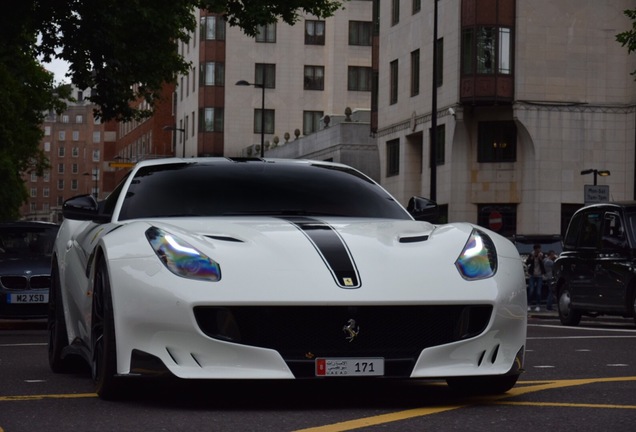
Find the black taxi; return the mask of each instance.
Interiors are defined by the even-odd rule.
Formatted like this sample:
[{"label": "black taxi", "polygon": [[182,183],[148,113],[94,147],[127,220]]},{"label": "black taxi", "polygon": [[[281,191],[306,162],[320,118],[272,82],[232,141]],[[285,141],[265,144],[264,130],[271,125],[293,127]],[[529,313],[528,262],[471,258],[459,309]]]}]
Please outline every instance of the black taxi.
[{"label": "black taxi", "polygon": [[574,326],[578,325],[583,315],[594,316],[611,315],[636,318],[636,201],[623,201],[588,205],[578,210],[570,221],[563,242],[563,251],[555,262],[553,271],[556,281],[557,303],[560,321],[563,325]]}]

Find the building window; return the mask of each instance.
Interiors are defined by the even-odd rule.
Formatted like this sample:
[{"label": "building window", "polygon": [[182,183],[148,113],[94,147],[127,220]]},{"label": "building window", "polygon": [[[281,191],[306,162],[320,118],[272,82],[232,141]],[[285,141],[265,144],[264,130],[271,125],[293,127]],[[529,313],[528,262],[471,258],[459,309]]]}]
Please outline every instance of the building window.
[{"label": "building window", "polygon": [[30,178],[31,182],[36,182],[37,180],[37,173],[34,171],[33,170],[30,174]]},{"label": "building window", "polygon": [[387,177],[395,176],[399,174],[400,159],[399,158],[399,139],[395,139],[387,142],[386,145],[386,161],[387,159],[386,167],[387,171],[386,172]]},{"label": "building window", "polygon": [[349,45],[366,46],[372,46],[372,33],[373,29],[372,22],[358,21],[349,21]]},{"label": "building window", "polygon": [[58,166],[58,170],[56,171],[60,174],[63,174],[64,172],[64,165],[63,163],[59,163]]},{"label": "building window", "polygon": [[324,66],[304,66],[304,90],[324,90]]},{"label": "building window", "polygon": [[50,152],[51,147],[51,143],[47,141],[48,142],[44,142],[44,151],[46,152]]},{"label": "building window", "polygon": [[31,212],[36,212],[37,208],[37,206],[36,202],[31,202],[29,203],[30,209]]},{"label": "building window", "polygon": [[50,180],[50,172],[49,170],[45,170],[43,174],[43,178],[44,182],[49,182]]},{"label": "building window", "polygon": [[224,63],[220,62],[205,62],[201,63],[200,70],[201,77],[199,81],[200,85],[207,86],[223,86],[225,77]]},{"label": "building window", "polygon": [[79,131],[72,131],[72,140],[75,141],[79,141]]},{"label": "building window", "polygon": [[395,60],[390,63],[390,96],[389,101],[391,105],[397,103],[398,99],[398,60]]},{"label": "building window", "polygon": [[[265,126],[264,133],[273,134],[275,129],[275,111],[272,109],[264,109],[264,116]],[[262,133],[262,109],[254,109],[254,133],[258,134]]]},{"label": "building window", "polygon": [[43,190],[43,197],[48,198],[50,194],[50,189],[48,187],[44,187]]},{"label": "building window", "polygon": [[419,94],[420,90],[420,53],[419,49],[411,52],[411,96],[415,96]]},{"label": "building window", "polygon": [[225,28],[226,26],[225,21],[222,16],[203,16],[200,20],[200,34],[201,40],[225,40]]},{"label": "building window", "polygon": [[73,163],[72,166],[72,172],[73,174],[77,174],[78,172],[78,165],[77,163]]},{"label": "building window", "polygon": [[44,135],[47,136],[51,136],[51,127],[49,126],[45,126],[44,129]]},{"label": "building window", "polygon": [[93,143],[99,143],[101,140],[101,135],[100,131],[94,131],[93,134]]},{"label": "building window", "polygon": [[256,42],[275,43],[276,41],[276,23],[269,23],[269,24],[257,26]]},{"label": "building window", "polygon": [[37,188],[34,187],[30,189],[30,196],[33,198],[37,197]]},{"label": "building window", "polygon": [[57,184],[58,191],[59,190],[64,190],[64,180],[62,179],[58,179]]},{"label": "building window", "polygon": [[98,149],[94,149],[92,153],[92,160],[95,162],[99,162],[100,160],[100,150]]},{"label": "building window", "polygon": [[319,130],[320,126],[320,121],[324,114],[323,111],[303,111],[303,135],[308,135]]},{"label": "building window", "polygon": [[443,54],[444,44],[443,38],[439,38],[437,41],[436,52],[436,87],[441,87],[443,83],[443,65],[444,67],[443,61],[444,57]]},{"label": "building window", "polygon": [[65,155],[65,147],[61,146],[58,149],[58,156],[60,157],[64,157]]},{"label": "building window", "polygon": [[79,148],[77,147],[72,147],[72,152],[71,156],[75,158],[77,158],[79,155]]},{"label": "building window", "polygon": [[415,14],[421,10],[421,0],[412,0],[412,14]]},{"label": "building window", "polygon": [[84,123],[83,122],[83,115],[76,115],[75,118],[75,123],[80,124]]},{"label": "building window", "polygon": [[[436,166],[444,165],[445,161],[445,125],[437,125],[437,131],[435,145],[435,155],[431,154],[428,161],[436,160]],[[432,145],[431,148],[432,151]]]},{"label": "building window", "polygon": [[371,91],[372,79],[372,69],[369,67],[349,66],[348,71],[348,91]]},{"label": "building window", "polygon": [[462,35],[462,70],[463,74],[499,74],[508,75],[512,74],[512,60],[511,29],[504,27],[479,27],[464,29]]},{"label": "building window", "polygon": [[64,123],[69,123],[70,119],[69,120],[69,115],[67,114],[65,114],[61,116],[61,122]]},{"label": "building window", "polygon": [[272,89],[276,87],[276,64],[256,63],[255,66],[255,75],[254,82],[260,87],[263,83],[263,77],[265,77],[265,88],[270,88]]},{"label": "building window", "polygon": [[325,21],[309,20],[305,20],[305,45],[325,45]]},{"label": "building window", "polygon": [[59,131],[58,134],[58,140],[63,141],[65,140],[65,131]]},{"label": "building window", "polygon": [[479,122],[478,127],[478,163],[507,162],[516,162],[516,143],[517,135],[516,126],[513,121],[491,121],[487,122]]},{"label": "building window", "polygon": [[72,179],[71,182],[71,189],[73,190],[77,190],[78,188],[78,183],[77,179]]},{"label": "building window", "polygon": [[200,110],[200,116],[199,123],[201,132],[222,132],[224,129],[224,109],[222,108],[207,107]]},{"label": "building window", "polygon": [[392,0],[391,15],[391,24],[392,26],[397,24],[399,23],[400,7],[399,9],[400,4],[400,0]]}]

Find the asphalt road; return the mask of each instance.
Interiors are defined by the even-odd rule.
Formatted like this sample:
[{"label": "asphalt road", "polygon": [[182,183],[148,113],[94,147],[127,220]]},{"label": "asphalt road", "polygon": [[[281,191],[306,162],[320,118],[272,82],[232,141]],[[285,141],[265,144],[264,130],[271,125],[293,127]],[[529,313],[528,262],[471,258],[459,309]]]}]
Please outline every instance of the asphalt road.
[{"label": "asphalt road", "polygon": [[327,382],[164,382],[137,386],[126,400],[115,402],[102,401],[93,393],[89,372],[67,375],[56,375],[49,371],[46,356],[46,333],[42,322],[0,322],[0,432],[46,431],[261,431],[333,432],[338,431],[543,431],[548,430],[633,432],[636,428],[636,327],[633,320],[622,319],[585,321],[577,328],[561,327],[554,315],[532,313],[529,322],[525,372],[517,386],[505,395],[494,397],[463,398],[451,393],[444,383],[434,381],[353,383],[334,380]]}]

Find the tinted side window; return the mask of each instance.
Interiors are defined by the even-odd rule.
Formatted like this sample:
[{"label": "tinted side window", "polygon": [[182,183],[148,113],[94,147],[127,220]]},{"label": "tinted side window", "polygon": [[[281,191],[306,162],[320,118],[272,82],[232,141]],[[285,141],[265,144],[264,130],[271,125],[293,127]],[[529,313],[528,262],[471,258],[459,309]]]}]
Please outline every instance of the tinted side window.
[{"label": "tinted side window", "polygon": [[604,217],[602,240],[602,245],[603,249],[621,249],[627,247],[627,242],[625,230],[619,214],[607,212]]},{"label": "tinted side window", "polygon": [[584,213],[582,223],[580,227],[577,243],[577,247],[586,249],[593,248],[593,249],[600,248],[600,239],[602,219],[602,212],[597,209]]},{"label": "tinted side window", "polygon": [[575,214],[572,218],[570,222],[564,239],[563,246],[565,250],[570,250],[575,249],[577,244],[577,240],[583,218],[583,214],[579,212]]}]

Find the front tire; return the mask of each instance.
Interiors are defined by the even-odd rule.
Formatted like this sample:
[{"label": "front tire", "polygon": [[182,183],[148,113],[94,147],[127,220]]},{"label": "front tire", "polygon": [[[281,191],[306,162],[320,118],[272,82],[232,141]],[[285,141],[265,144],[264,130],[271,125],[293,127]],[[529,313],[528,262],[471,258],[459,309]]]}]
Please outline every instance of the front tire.
[{"label": "front tire", "polygon": [[93,293],[92,306],[91,333],[92,349],[91,366],[92,376],[96,387],[96,391],[100,398],[110,400],[119,398],[120,386],[119,380],[116,376],[117,372],[116,340],[113,309],[112,297],[108,272],[104,259],[101,258],[96,268]]},{"label": "front tire", "polygon": [[461,394],[474,395],[492,395],[505,393],[514,387],[520,375],[518,374],[509,374],[511,375],[491,376],[457,377],[447,378],[447,383],[452,390]]},{"label": "front tire", "polygon": [[566,285],[559,291],[558,304],[558,310],[560,321],[563,325],[568,326],[576,326],[580,323],[581,317],[581,312],[573,308],[571,304],[571,295],[569,287]]}]

